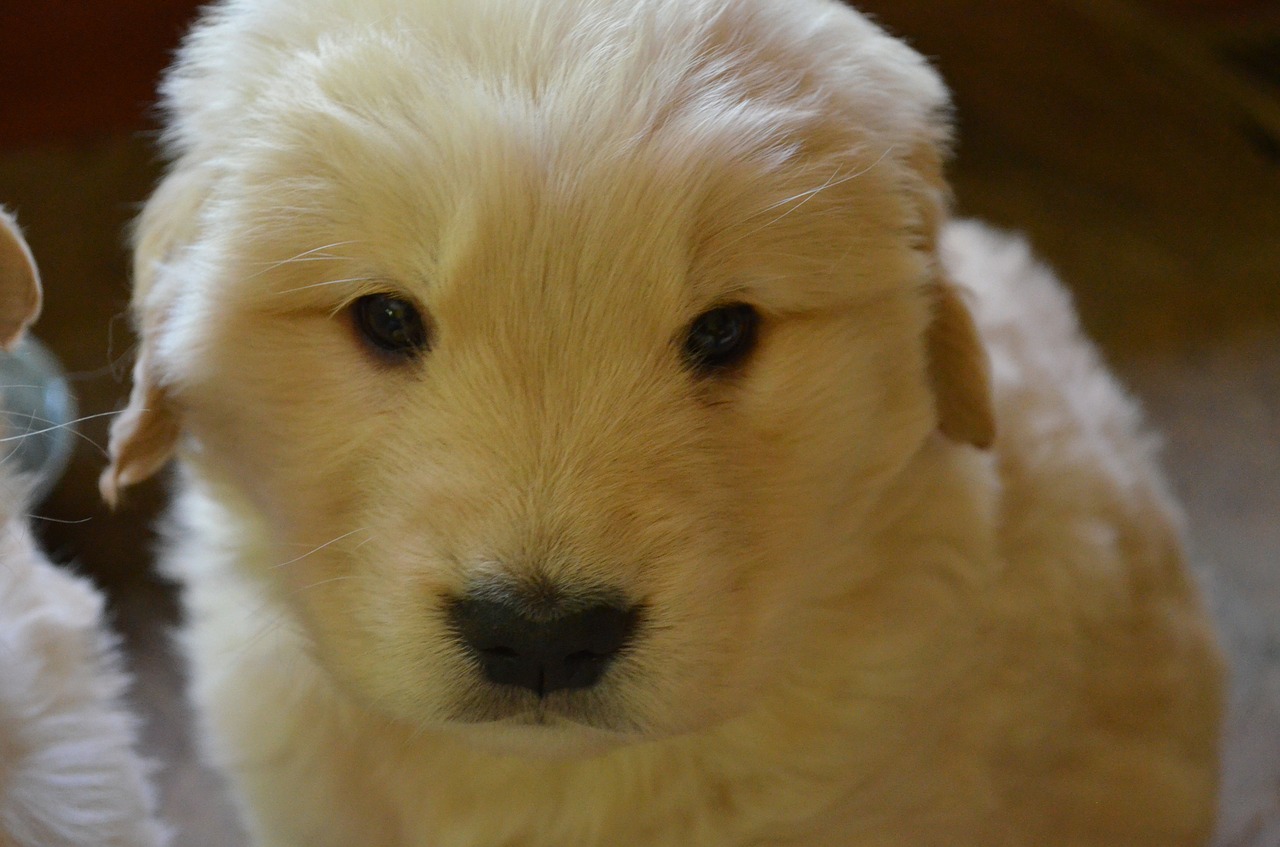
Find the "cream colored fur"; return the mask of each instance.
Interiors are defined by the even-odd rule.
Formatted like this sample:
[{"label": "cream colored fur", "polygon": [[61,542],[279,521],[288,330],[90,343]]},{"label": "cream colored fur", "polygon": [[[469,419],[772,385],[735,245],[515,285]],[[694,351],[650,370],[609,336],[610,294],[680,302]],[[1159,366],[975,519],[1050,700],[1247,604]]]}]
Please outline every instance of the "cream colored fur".
[{"label": "cream colored fur", "polygon": [[[0,847],[158,847],[167,841],[154,816],[154,802],[145,766],[134,751],[136,723],[121,701],[128,682],[114,643],[103,622],[103,599],[90,583],[54,566],[44,557],[26,524],[28,484],[7,465],[0,468]],[[0,208],[0,345],[11,347],[40,310],[40,288],[34,261],[12,218]]]},{"label": "cream colored fur", "polygon": [[[176,450],[182,470],[166,567],[183,580],[190,619],[186,639],[208,755],[231,775],[257,844],[269,847],[1044,845],[1199,845],[1213,822],[1220,695],[1218,656],[1181,558],[1177,518],[1134,410],[1079,334],[1068,298],[1019,242],[946,219],[947,94],[922,58],[843,5],[812,0],[231,0],[214,6],[187,42],[166,86],[172,168],[138,223],[135,312],[142,339],[131,404],[115,428],[105,495],[156,471]],[[595,690],[519,700],[482,683],[444,618],[443,605],[478,575],[613,585],[646,602],[647,626]],[[750,302],[763,316],[760,341],[740,374],[699,379],[680,360],[681,337],[697,314],[724,302]],[[361,347],[348,306],[374,291],[410,298],[428,315],[433,348],[419,361],[388,367]]]}]

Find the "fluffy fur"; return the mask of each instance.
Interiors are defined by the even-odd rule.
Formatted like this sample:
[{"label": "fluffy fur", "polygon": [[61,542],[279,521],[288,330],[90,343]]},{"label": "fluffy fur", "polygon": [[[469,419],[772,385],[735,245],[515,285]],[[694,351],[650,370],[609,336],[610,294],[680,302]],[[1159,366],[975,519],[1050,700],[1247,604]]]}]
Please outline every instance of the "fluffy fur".
[{"label": "fluffy fur", "polygon": [[[112,639],[103,624],[103,600],[90,583],[55,567],[41,553],[26,524],[27,484],[0,466],[0,847],[160,847],[166,840],[153,815],[154,805],[145,767],[134,751],[135,722],[121,701],[128,682]],[[33,260],[12,219],[0,209],[0,344],[11,346],[40,309],[40,290]]]},{"label": "fluffy fur", "polygon": [[[138,223],[134,313],[142,338],[131,403],[115,427],[105,495],[155,472],[176,450],[182,468],[167,566],[183,580],[190,621],[186,640],[209,756],[232,776],[257,843],[266,847],[573,845],[1190,845],[1204,842],[1213,819],[1220,692],[1217,653],[1181,559],[1177,519],[1134,409],[1081,337],[1064,293],[1018,242],[947,220],[945,88],[919,56],[847,7],[817,0],[226,0],[205,14],[166,82],[172,167]],[[597,687],[539,697],[484,683],[445,617],[448,599],[489,578],[560,587],[604,585],[645,603],[646,625]],[[727,302],[749,302],[764,316],[758,345],[741,371],[711,378],[694,375],[679,355],[696,315]],[[379,361],[352,327],[350,304],[375,291],[411,299],[428,315],[432,349],[409,364]]]}]

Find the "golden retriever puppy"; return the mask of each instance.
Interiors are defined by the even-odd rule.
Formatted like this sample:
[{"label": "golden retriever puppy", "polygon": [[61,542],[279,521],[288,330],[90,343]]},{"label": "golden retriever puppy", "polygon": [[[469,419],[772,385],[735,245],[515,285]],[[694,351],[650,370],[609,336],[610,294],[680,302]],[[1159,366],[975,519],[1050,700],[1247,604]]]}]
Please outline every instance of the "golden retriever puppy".
[{"label": "golden retriever puppy", "polygon": [[1134,409],[1081,338],[1066,297],[1019,243],[947,221],[947,93],[923,59],[850,9],[827,0],[231,0],[213,5],[189,38],[166,84],[172,166],[137,226],[135,316],[142,338],[131,402],[115,427],[105,495],[150,475],[176,452],[182,469],[166,566],[186,584],[187,643],[209,756],[231,775],[257,844],[272,847],[497,847],[1201,844],[1212,826],[1220,695],[1218,657],[1180,553],[1177,520]]},{"label": "golden retriever puppy", "polygon": [[[120,702],[127,683],[112,639],[103,627],[103,598],[89,583],[53,566],[40,550],[25,522],[32,483],[11,468],[13,444],[1,444],[7,461],[0,468],[0,847],[158,847],[167,841],[153,815],[154,803],[145,766],[134,751],[135,721]],[[0,346],[12,347],[39,311],[42,297],[34,261],[12,218],[0,208]]]}]

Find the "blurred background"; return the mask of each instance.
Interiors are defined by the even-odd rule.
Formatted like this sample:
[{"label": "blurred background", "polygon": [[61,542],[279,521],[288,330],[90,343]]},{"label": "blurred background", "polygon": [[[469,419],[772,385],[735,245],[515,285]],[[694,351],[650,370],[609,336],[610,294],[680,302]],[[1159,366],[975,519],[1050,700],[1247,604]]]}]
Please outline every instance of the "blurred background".
[{"label": "blurred background", "polygon": [[[952,173],[960,212],[1023,232],[1072,287],[1087,327],[1166,437],[1165,463],[1188,512],[1191,547],[1234,663],[1218,847],[1280,847],[1280,3],[1234,0],[868,0],[857,3],[936,62],[954,89],[961,132]],[[173,591],[152,573],[153,533],[165,483],[146,485],[114,516],[97,501],[96,478],[103,464],[107,415],[122,405],[134,342],[124,312],[128,297],[126,226],[160,173],[154,143],[153,86],[198,4],[181,0],[0,0],[0,202],[17,213],[43,271],[47,306],[35,332],[66,366],[84,417],[69,470],[32,520],[54,558],[96,579],[111,595],[114,622],[124,635],[138,683],[133,696],[145,720],[146,751],[162,764],[163,811],[187,847],[237,847],[243,843],[219,780],[198,765],[168,634],[179,617]]]}]

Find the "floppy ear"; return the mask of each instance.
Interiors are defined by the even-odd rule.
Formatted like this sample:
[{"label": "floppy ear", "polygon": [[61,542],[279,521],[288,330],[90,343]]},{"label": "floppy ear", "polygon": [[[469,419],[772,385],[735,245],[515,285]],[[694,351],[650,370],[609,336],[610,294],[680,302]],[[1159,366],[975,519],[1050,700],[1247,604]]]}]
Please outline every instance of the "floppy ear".
[{"label": "floppy ear", "polygon": [[179,419],[156,375],[148,344],[143,343],[133,370],[133,385],[128,404],[111,425],[109,443],[109,465],[99,478],[99,487],[102,498],[113,508],[117,505],[121,489],[145,480],[161,469],[171,457],[176,447],[180,432]]},{"label": "floppy ear", "polygon": [[100,493],[109,505],[115,507],[121,489],[149,478],[163,467],[175,451],[181,431],[180,418],[172,399],[156,354],[157,340],[170,316],[176,285],[166,266],[175,253],[194,240],[200,209],[210,183],[202,170],[177,168],[164,179],[147,203],[134,228],[134,287],[131,307],[140,346],[133,371],[133,383],[128,404],[111,426],[109,444],[110,463],[99,479]]},{"label": "floppy ear", "polygon": [[0,346],[9,350],[18,342],[27,326],[35,320],[41,309],[42,295],[38,272],[33,257],[14,220],[8,213],[0,208]]},{"label": "floppy ear", "polygon": [[921,144],[912,151],[909,161],[920,182],[915,189],[920,199],[921,239],[933,269],[933,279],[928,288],[931,305],[931,321],[925,337],[929,379],[934,397],[939,431],[954,441],[987,449],[995,440],[995,426],[988,356],[973,318],[956,285],[946,278],[938,249],[938,237],[950,207],[950,191],[944,177],[941,145],[935,142]]},{"label": "floppy ear", "polygon": [[926,335],[928,374],[935,401],[939,430],[952,440],[984,448],[991,447],[995,437],[995,424],[992,403],[988,358],[973,319],[957,288],[945,279],[938,279],[932,287],[933,309],[932,319]]}]

